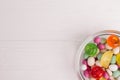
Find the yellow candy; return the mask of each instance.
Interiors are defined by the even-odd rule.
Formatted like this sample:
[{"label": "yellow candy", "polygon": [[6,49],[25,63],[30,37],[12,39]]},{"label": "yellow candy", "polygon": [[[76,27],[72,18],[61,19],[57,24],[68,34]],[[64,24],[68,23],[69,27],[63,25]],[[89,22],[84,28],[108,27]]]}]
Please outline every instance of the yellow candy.
[{"label": "yellow candy", "polygon": [[113,52],[112,51],[108,51],[104,53],[101,58],[100,63],[102,66],[102,67],[107,68],[108,68],[109,65],[112,58]]},{"label": "yellow candy", "polygon": [[119,66],[120,66],[120,53],[116,55],[116,61]]}]

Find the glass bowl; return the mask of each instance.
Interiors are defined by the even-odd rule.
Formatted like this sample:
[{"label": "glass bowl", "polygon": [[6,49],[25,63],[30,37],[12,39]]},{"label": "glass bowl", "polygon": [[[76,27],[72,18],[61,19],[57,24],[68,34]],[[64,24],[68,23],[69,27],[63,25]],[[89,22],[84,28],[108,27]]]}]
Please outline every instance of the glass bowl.
[{"label": "glass bowl", "polygon": [[83,42],[80,46],[77,53],[75,60],[75,69],[77,73],[78,77],[79,75],[80,80],[89,80],[89,78],[85,78],[84,74],[83,76],[83,71],[81,70],[81,66],[83,58],[84,48],[87,43],[91,42],[94,38],[94,37],[98,36],[103,37],[110,36],[108,35],[114,34],[120,37],[120,31],[112,30],[103,30],[105,31],[101,31],[94,34],[90,36],[84,41]]}]

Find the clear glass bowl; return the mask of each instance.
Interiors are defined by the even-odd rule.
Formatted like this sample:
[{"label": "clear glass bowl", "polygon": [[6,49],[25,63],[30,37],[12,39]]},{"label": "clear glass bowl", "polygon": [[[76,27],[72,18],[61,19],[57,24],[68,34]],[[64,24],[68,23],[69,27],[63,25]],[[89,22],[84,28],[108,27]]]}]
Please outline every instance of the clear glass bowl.
[{"label": "clear glass bowl", "polygon": [[101,31],[94,34],[90,36],[81,44],[79,48],[75,59],[76,59],[75,62],[75,66],[78,77],[79,75],[80,80],[90,80],[87,78],[85,78],[84,74],[83,76],[83,71],[81,70],[81,66],[80,68],[83,58],[84,48],[86,44],[92,41],[94,37],[98,36],[105,37],[109,35],[114,34],[120,37],[120,31],[112,30],[103,30],[105,31]]}]

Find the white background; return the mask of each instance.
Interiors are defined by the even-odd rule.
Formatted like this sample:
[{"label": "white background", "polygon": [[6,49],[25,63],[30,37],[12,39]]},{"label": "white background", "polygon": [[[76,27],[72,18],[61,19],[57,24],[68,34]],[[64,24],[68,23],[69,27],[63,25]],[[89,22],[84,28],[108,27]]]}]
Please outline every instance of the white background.
[{"label": "white background", "polygon": [[74,61],[75,55],[79,46],[81,43],[81,41],[89,35],[98,31],[100,31],[106,29],[113,29],[120,30],[120,0],[0,0],[0,80],[78,80],[78,78],[74,70]]}]

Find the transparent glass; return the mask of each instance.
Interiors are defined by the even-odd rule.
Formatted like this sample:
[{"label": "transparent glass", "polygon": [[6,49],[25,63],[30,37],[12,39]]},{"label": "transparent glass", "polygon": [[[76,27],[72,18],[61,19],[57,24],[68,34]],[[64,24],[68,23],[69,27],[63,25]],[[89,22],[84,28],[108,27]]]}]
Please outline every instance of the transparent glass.
[{"label": "transparent glass", "polygon": [[114,34],[120,37],[120,31],[112,30],[103,30],[105,31],[101,31],[94,34],[90,36],[84,41],[83,42],[80,46],[79,48],[75,59],[76,59],[75,62],[75,68],[77,69],[75,69],[77,73],[78,77],[79,75],[80,80],[90,80],[88,78],[84,78],[86,77],[84,76],[80,66],[81,66],[81,65],[83,58],[84,48],[86,44],[92,41],[94,37],[99,36],[105,37],[109,35]]}]

